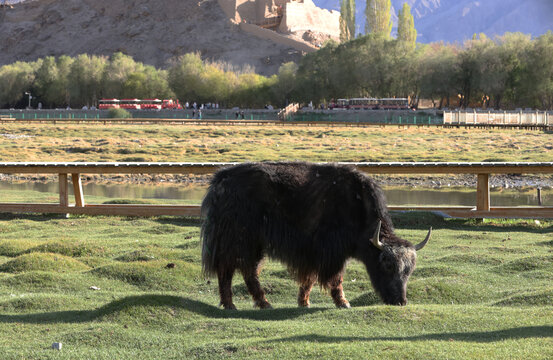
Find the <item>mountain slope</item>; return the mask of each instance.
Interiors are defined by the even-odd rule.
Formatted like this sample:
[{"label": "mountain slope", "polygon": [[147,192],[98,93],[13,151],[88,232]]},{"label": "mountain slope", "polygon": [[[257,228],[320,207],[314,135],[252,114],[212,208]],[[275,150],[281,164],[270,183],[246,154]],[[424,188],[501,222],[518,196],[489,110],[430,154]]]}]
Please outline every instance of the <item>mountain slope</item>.
[{"label": "mountain slope", "polygon": [[33,61],[40,57],[65,54],[72,56],[83,53],[107,55],[120,51],[132,56],[137,60],[163,68],[171,58],[188,52],[199,51],[204,59],[223,60],[236,67],[251,66],[260,74],[275,74],[282,63],[288,61],[297,61],[301,55],[296,50],[250,35],[239,30],[237,25],[231,24],[215,0],[40,0],[25,2],[5,11],[4,18],[0,23],[0,65],[20,60]]}]

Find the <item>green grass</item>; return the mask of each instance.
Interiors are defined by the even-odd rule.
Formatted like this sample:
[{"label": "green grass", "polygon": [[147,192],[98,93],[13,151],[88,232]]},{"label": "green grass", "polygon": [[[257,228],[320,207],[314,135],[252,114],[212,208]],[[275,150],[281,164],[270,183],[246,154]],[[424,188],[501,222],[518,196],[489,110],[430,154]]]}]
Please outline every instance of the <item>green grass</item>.
[{"label": "green grass", "polygon": [[[486,221],[442,219],[430,214],[404,213],[393,218],[399,235],[415,243],[421,240],[430,225],[434,228],[433,239],[418,256],[418,265],[408,286],[409,305],[403,307],[384,306],[374,292],[362,264],[349,262],[344,287],[353,309],[335,309],[328,295],[316,287],[312,293],[310,310],[296,307],[297,286],[280,263],[267,260],[260,279],[275,310],[255,311],[241,276],[236,276],[233,285],[237,313],[219,309],[216,279],[205,279],[200,268],[199,220],[173,217],[141,218],[0,214],[0,359],[218,359],[222,358],[277,359],[311,358],[434,359],[553,359],[553,221],[499,220]],[[549,133],[521,130],[442,129],[265,127],[103,126],[35,124],[1,125],[0,130],[0,161],[238,161],[263,160],[358,161],[553,161]],[[3,202],[58,202],[58,194],[27,191],[11,191],[0,194]],[[87,203],[131,203],[139,200],[87,196]],[[180,200],[144,200],[150,203],[184,203]],[[27,135],[31,138],[7,139],[1,134]],[[53,342],[64,343],[61,351],[50,349]]]},{"label": "green grass", "polygon": [[0,124],[0,134],[14,134],[31,136],[26,138],[3,140],[0,135],[0,161],[189,161],[194,162],[227,161],[278,160],[342,161],[553,161],[553,151],[550,146],[550,135],[539,131],[466,129],[420,128],[399,129],[393,126],[384,128],[376,127],[370,128],[270,126],[266,127],[254,126],[192,126],[104,125]]},{"label": "green grass", "polygon": [[[216,279],[205,279],[201,272],[198,220],[185,218],[65,217],[42,215],[0,215],[0,352],[3,359],[109,359],[260,358],[277,359],[300,358],[394,358],[417,359],[442,358],[454,359],[509,358],[547,359],[553,357],[553,221],[499,220],[478,221],[439,218],[430,214],[403,213],[394,217],[397,233],[415,243],[423,237],[428,226],[434,226],[433,240],[419,254],[417,267],[408,286],[409,305],[402,307],[385,306],[374,293],[362,264],[349,262],[344,288],[353,309],[335,309],[329,296],[318,288],[313,289],[311,309],[298,309],[295,303],[297,287],[281,264],[267,260],[260,278],[274,310],[255,310],[241,277],[236,275],[233,284],[237,313],[219,309]],[[52,342],[63,342],[62,351],[50,349]]]}]

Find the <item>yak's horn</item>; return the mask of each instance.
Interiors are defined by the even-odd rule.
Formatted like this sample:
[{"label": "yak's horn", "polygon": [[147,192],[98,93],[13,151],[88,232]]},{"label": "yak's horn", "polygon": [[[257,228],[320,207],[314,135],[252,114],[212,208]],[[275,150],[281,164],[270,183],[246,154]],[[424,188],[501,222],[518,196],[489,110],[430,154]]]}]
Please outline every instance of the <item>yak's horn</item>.
[{"label": "yak's horn", "polygon": [[431,236],[432,231],[432,227],[430,227],[429,231],[425,239],[420,243],[415,246],[415,250],[417,250],[417,251],[423,248],[427,243]]},{"label": "yak's horn", "polygon": [[372,244],[377,248],[381,250],[383,249],[383,246],[379,239],[380,230],[381,226],[381,220],[379,220],[377,227],[376,233],[375,234],[371,240]]}]

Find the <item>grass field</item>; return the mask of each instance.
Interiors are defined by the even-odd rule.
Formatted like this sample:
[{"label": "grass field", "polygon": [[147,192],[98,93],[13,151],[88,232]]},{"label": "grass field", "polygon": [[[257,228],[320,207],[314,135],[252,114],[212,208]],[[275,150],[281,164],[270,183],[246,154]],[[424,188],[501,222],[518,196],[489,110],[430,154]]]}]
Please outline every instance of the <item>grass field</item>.
[{"label": "grass field", "polygon": [[[311,309],[298,309],[295,304],[297,291],[285,268],[278,263],[267,260],[261,279],[275,310],[254,310],[241,277],[235,277],[233,289],[238,312],[219,310],[215,279],[205,279],[201,274],[198,220],[166,217],[148,219],[110,217],[0,216],[0,354],[3,359],[148,358],[178,359],[193,358],[297,358],[308,357],[331,358],[498,358],[547,359],[553,357],[553,249],[552,222],[514,221],[477,222],[439,218],[428,214],[402,214],[394,218],[399,234],[415,243],[421,239],[430,225],[435,229],[431,242],[419,255],[418,265],[408,286],[409,305],[405,307],[384,306],[374,293],[362,265],[354,261],[349,264],[344,287],[353,308],[348,310],[335,309],[328,295],[314,288]],[[50,349],[52,342],[62,342],[61,352]],[[171,269],[165,266],[170,263],[177,265]]]},{"label": "grass field", "polygon": [[[315,287],[310,310],[296,307],[297,287],[281,264],[267,260],[260,279],[275,310],[254,310],[241,277],[236,275],[233,288],[237,313],[219,309],[216,279],[205,279],[200,270],[199,220],[173,217],[139,218],[0,214],[0,359],[219,359],[223,358],[276,359],[312,358],[347,359],[553,359],[553,221],[443,219],[426,213],[404,213],[393,215],[398,234],[413,242],[421,241],[430,225],[434,228],[432,240],[419,254],[417,267],[408,286],[409,305],[402,307],[385,306],[374,293],[361,263],[349,262],[344,288],[352,309],[335,309],[328,294]],[[551,134],[531,131],[372,128],[362,129],[334,128],[187,127],[47,125],[0,125],[0,161],[235,161],[258,160],[369,161],[552,161]],[[16,192],[3,197],[11,201],[23,201],[32,194],[35,201],[57,201],[57,194]],[[50,349],[53,342],[63,343],[61,351]],[[106,199],[90,197],[90,202],[101,202]]]},{"label": "grass field", "polygon": [[278,160],[341,161],[553,161],[552,136],[539,131],[423,128],[398,129],[397,127],[351,128],[256,126],[245,127],[175,126],[93,126],[81,125],[26,124],[12,125],[0,124],[0,161],[164,161],[187,162]]}]

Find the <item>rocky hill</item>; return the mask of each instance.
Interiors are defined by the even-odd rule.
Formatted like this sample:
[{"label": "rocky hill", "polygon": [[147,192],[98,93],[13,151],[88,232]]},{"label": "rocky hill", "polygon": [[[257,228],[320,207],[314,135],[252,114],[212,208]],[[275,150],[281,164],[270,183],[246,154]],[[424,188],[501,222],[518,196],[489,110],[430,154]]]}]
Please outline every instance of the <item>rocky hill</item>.
[{"label": "rocky hill", "polygon": [[[395,15],[406,1],[411,7],[419,37],[417,41],[426,43],[438,41],[453,42],[460,42],[471,38],[473,34],[482,32],[491,37],[508,32],[521,32],[538,36],[553,29],[553,0],[478,0],[392,0],[393,21],[398,21]],[[365,8],[365,1],[356,0],[356,18],[359,32],[364,32],[365,20],[364,12]],[[339,10],[339,0],[313,0],[317,5],[324,8]]]},{"label": "rocky hill", "polygon": [[34,0],[14,5],[12,9],[6,8],[0,9],[0,64],[7,64],[18,60],[31,61],[50,55],[75,55],[83,53],[108,55],[120,51],[132,56],[137,60],[163,68],[170,59],[188,52],[199,51],[204,59],[227,62],[237,68],[248,66],[254,67],[257,72],[266,75],[276,73],[281,64],[288,61],[296,61],[302,56],[297,50],[250,35],[240,30],[238,26],[229,22],[216,0]]}]

